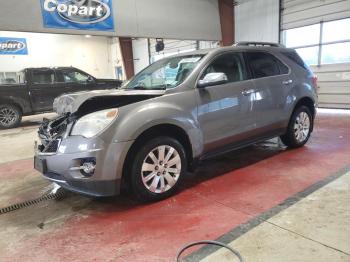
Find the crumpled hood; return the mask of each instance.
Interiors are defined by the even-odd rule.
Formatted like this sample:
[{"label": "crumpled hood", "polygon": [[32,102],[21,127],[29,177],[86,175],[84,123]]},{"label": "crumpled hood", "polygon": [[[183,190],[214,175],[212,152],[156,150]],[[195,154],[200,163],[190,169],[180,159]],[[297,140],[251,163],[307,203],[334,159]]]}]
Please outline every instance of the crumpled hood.
[{"label": "crumpled hood", "polygon": [[[154,97],[163,95],[165,92],[165,90],[130,90],[120,89],[118,90],[103,90],[85,91],[73,93],[64,94],[58,97],[54,100],[53,107],[54,110],[57,114],[62,115],[68,113],[72,113],[76,112],[83,103],[91,99],[100,98],[99,101],[103,104],[104,97],[110,101],[114,96],[116,100],[123,101],[123,105],[130,104],[126,101],[130,99],[130,103],[143,100]],[[134,98],[139,96],[140,100],[131,99],[129,98]],[[119,105],[116,101],[116,107]]]}]

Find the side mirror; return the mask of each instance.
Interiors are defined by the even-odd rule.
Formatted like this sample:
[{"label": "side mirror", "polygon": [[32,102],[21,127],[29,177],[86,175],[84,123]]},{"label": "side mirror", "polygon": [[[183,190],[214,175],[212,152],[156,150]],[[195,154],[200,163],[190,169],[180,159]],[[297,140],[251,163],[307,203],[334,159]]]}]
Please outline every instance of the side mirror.
[{"label": "side mirror", "polygon": [[209,86],[224,84],[224,83],[228,82],[227,74],[220,72],[216,73],[210,73],[206,74],[204,78],[201,80],[199,80],[198,85],[199,88],[203,88]]},{"label": "side mirror", "polygon": [[93,83],[94,82],[94,78],[92,76],[88,76],[87,81],[89,83]]}]

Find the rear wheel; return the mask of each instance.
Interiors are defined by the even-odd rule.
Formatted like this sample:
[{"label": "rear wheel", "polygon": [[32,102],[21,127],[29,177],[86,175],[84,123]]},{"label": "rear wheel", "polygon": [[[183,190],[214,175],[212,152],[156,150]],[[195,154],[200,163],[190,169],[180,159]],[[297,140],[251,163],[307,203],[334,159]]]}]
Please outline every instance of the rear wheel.
[{"label": "rear wheel", "polygon": [[0,129],[5,129],[17,127],[20,123],[22,118],[22,113],[20,109],[17,106],[8,104],[10,105],[0,105]]},{"label": "rear wheel", "polygon": [[311,113],[308,107],[304,106],[301,106],[295,110],[290,120],[286,134],[280,137],[282,141],[287,147],[295,148],[303,146],[308,141],[312,131],[313,127],[313,118]]},{"label": "rear wheel", "polygon": [[159,137],[151,140],[139,147],[131,167],[131,186],[133,193],[139,201],[155,201],[163,199],[173,194],[177,189],[187,169],[187,162],[184,148],[176,139],[169,137]]}]

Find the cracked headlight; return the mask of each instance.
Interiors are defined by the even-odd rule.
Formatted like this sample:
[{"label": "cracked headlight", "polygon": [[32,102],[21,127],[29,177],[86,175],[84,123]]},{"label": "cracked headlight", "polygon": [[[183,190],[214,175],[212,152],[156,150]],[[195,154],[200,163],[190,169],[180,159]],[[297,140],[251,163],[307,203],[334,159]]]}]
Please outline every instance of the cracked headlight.
[{"label": "cracked headlight", "polygon": [[78,120],[75,124],[71,133],[71,135],[79,135],[83,136],[87,138],[90,138],[97,135],[99,133],[108,127],[118,115],[118,109],[113,108],[115,109],[109,109],[95,112],[84,116],[79,119]]}]

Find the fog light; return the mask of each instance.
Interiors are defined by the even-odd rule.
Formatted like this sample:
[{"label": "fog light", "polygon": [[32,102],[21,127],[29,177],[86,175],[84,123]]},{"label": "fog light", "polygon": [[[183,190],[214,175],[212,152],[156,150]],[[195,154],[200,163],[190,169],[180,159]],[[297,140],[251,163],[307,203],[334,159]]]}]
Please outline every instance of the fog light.
[{"label": "fog light", "polygon": [[93,162],[84,162],[82,166],[82,169],[84,173],[89,174],[93,174],[95,170],[96,164]]}]

